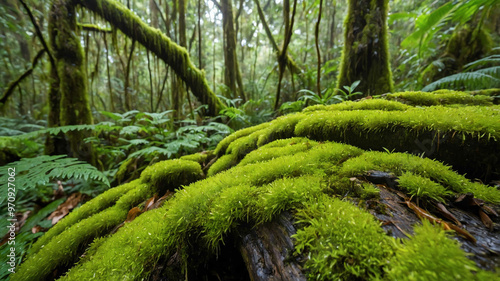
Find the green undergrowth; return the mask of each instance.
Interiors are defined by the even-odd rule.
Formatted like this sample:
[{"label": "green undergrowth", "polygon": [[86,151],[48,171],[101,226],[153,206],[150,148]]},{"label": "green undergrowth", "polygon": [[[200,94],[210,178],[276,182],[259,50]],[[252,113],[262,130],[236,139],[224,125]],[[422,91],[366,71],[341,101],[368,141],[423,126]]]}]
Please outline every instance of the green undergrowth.
[{"label": "green undergrowth", "polygon": [[448,90],[439,90],[431,93],[429,92],[405,92],[389,94],[385,98],[389,100],[400,101],[412,105],[429,106],[438,105],[449,105],[453,104],[470,105],[493,105],[493,97],[486,95],[475,95],[468,93],[456,91]]},{"label": "green undergrowth", "polygon": [[[401,190],[407,194],[425,200],[432,199],[444,201],[452,195],[471,192],[477,197],[491,203],[500,203],[500,190],[471,181],[441,162],[404,153],[366,151],[348,144],[330,142],[336,135],[349,131],[359,135],[367,133],[376,138],[379,131],[390,132],[395,127],[422,132],[427,130],[453,131],[467,139],[472,136],[493,142],[498,139],[500,131],[500,109],[495,106],[482,107],[476,106],[452,107],[435,106],[419,108],[383,100],[364,100],[362,105],[347,103],[338,107],[319,108],[281,117],[271,122],[235,132],[219,143],[213,154],[217,158],[204,178],[200,164],[210,160],[213,155],[196,154],[177,160],[159,162],[145,169],[138,180],[112,189],[90,201],[61,221],[35,244],[28,257],[13,276],[12,280],[43,280],[56,269],[72,265],[84,251],[83,257],[60,280],[100,280],[147,279],[160,261],[168,260],[174,255],[180,255],[181,267],[188,271],[196,268],[190,257],[214,257],[229,235],[274,219],[286,209],[299,219],[295,243],[297,252],[308,257],[305,266],[310,280],[413,280],[412,274],[422,272],[422,276],[437,276],[433,265],[438,264],[444,273],[462,267],[449,275],[463,280],[488,279],[489,273],[482,272],[472,275],[477,269],[473,263],[465,259],[465,253],[440,229],[426,225],[415,230],[416,235],[403,243],[387,236],[373,216],[349,202],[351,197],[372,198],[378,195],[377,187],[354,178],[372,170],[387,171],[397,176]],[[156,193],[175,190],[175,194],[159,208],[145,212],[110,235],[109,231],[124,220],[128,211]],[[446,262],[447,251],[458,258],[454,261]]]},{"label": "green undergrowth", "polygon": [[20,272],[12,276],[12,280],[40,280],[46,278],[57,268],[73,263],[78,254],[94,239],[107,234],[113,228],[125,220],[129,210],[155,194],[163,194],[166,190],[170,190],[200,179],[202,174],[200,165],[196,162],[183,160],[170,160],[157,163],[149,167],[142,173],[141,178],[134,181],[109,190],[93,199],[63,219],[38,240],[31,249],[28,258],[22,265]]}]

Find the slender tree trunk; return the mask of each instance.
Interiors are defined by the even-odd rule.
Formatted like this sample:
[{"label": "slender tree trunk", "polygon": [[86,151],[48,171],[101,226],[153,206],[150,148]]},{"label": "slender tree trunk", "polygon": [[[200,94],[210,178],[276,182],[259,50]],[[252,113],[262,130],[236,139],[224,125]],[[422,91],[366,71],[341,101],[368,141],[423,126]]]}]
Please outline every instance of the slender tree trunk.
[{"label": "slender tree trunk", "polygon": [[[224,82],[225,84],[235,96],[238,95],[242,98],[245,103],[246,99],[243,89],[241,74],[238,65],[236,51],[236,34],[234,28],[234,22],[233,15],[232,4],[231,0],[221,0],[221,10],[223,18],[224,44],[224,53],[225,69]],[[236,86],[238,83],[238,88]]]},{"label": "slender tree trunk", "polygon": [[365,96],[381,94],[393,91],[393,83],[388,54],[387,25],[388,0],[349,0],[349,4],[348,13],[345,20],[344,37],[344,45],[343,56],[338,81],[338,88],[343,88],[343,86],[349,86],[355,81],[360,80],[361,82],[356,90],[362,92]]},{"label": "slender tree trunk", "polygon": [[[263,12],[260,6],[259,0],[253,0],[256,5],[259,17],[264,28],[266,34],[269,40],[274,51],[275,52],[279,55],[281,52],[276,42],[268,25]],[[287,52],[286,57],[286,64],[289,69],[292,73],[296,74],[300,77],[299,78],[304,85],[308,84],[303,75],[302,71],[293,60],[289,55]]]}]

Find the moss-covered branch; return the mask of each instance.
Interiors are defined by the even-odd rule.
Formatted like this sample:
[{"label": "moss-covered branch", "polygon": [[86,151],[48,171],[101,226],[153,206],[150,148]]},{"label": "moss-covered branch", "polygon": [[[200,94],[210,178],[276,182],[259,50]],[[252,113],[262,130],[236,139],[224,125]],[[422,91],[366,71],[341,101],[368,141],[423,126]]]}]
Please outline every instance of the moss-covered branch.
[{"label": "moss-covered branch", "polygon": [[102,17],[120,30],[129,37],[136,40],[167,63],[175,72],[180,78],[188,84],[193,93],[201,103],[209,105],[207,114],[213,116],[217,115],[224,106],[212,91],[208,85],[203,72],[193,65],[185,48],[179,46],[173,42],[159,30],[150,27],[145,23],[136,15],[120,3],[113,0],[90,0],[86,1],[79,1],[79,4],[91,10]]},{"label": "moss-covered branch", "polygon": [[108,33],[112,33],[112,30],[108,28],[102,28],[97,25],[93,24],[91,24],[79,23],[78,25],[82,30],[87,31],[95,32]]},{"label": "moss-covered branch", "polygon": [[18,85],[27,77],[32,73],[37,64],[39,60],[43,55],[46,51],[45,49],[41,49],[33,59],[31,67],[22,74],[15,80],[9,83],[7,88],[4,92],[3,96],[0,100],[0,105],[1,105],[5,104],[8,99],[13,93],[17,85]]}]

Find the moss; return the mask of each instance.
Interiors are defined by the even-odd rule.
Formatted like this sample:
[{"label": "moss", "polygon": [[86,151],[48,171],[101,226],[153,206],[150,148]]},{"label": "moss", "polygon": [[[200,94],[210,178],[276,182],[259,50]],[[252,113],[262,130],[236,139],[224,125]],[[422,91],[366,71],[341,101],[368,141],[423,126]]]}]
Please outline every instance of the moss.
[{"label": "moss", "polygon": [[229,155],[224,155],[221,157],[214,163],[212,165],[209,169],[207,173],[208,177],[212,176],[218,173],[228,169],[234,166],[238,163],[236,154],[227,154]]},{"label": "moss", "polygon": [[440,90],[432,93],[424,92],[406,92],[400,93],[390,94],[386,96],[387,99],[392,100],[402,101],[411,105],[419,105],[423,106],[442,105],[456,104],[473,105],[492,105],[493,98],[485,95],[473,95],[463,92],[454,91],[446,90]]},{"label": "moss", "polygon": [[336,104],[330,105],[316,105],[305,108],[303,112],[321,111],[344,110],[374,110],[397,111],[402,111],[406,110],[410,108],[410,106],[394,101],[382,99],[366,99],[358,102],[348,101]]},{"label": "moss", "polygon": [[325,280],[359,280],[380,279],[383,274],[383,270],[392,254],[392,247],[391,238],[386,235],[372,215],[347,202],[322,196],[318,200],[297,214],[307,226],[297,232],[294,236],[296,240],[296,249],[300,253],[308,251],[309,259],[306,263],[306,267],[309,271],[308,279]]},{"label": "moss", "polygon": [[44,235],[33,244],[29,251],[30,254],[36,254],[41,248],[66,229],[72,226],[80,221],[93,215],[105,209],[114,204],[121,197],[132,189],[136,188],[140,181],[136,179],[135,181],[110,189],[99,195],[83,205],[79,208],[74,210],[55,225],[48,230]]},{"label": "moss", "polygon": [[261,130],[267,127],[268,126],[267,122],[259,125],[243,129],[235,132],[230,135],[222,140],[217,146],[214,152],[217,156],[221,156],[225,154],[228,147],[231,143],[240,138],[251,134],[259,130]]},{"label": "moss", "polygon": [[168,160],[156,163],[148,167],[142,172],[141,177],[142,182],[150,185],[156,193],[161,194],[168,190],[172,191],[182,185],[186,185],[197,180],[201,179],[203,174],[199,163],[193,161],[176,159],[174,160]]},{"label": "moss", "polygon": [[327,139],[334,140],[339,138],[333,136],[342,136],[344,131],[349,130],[356,133],[379,132],[387,129],[391,130],[395,127],[401,127],[408,131],[438,130],[442,132],[456,131],[465,135],[476,136],[482,136],[487,138],[500,139],[500,125],[497,118],[500,118],[500,111],[495,107],[476,107],[452,108],[438,106],[425,108],[415,108],[405,111],[392,111],[390,112],[378,110],[350,111],[345,112],[331,111],[327,112],[321,111],[317,112],[313,112],[298,123],[295,129],[295,136],[308,136],[314,139],[322,140]]},{"label": "moss", "polygon": [[246,155],[244,159],[240,161],[239,165],[246,165],[252,163],[266,161],[276,158],[297,153],[297,152],[306,151],[319,143],[309,140],[305,138],[291,138],[289,139],[283,139],[272,142],[263,146],[259,149],[253,151]]},{"label": "moss", "polygon": [[446,55],[454,58],[457,64],[457,69],[459,72],[466,63],[479,59],[488,53],[491,49],[493,45],[491,34],[480,25],[474,26],[466,24],[461,26],[454,31],[448,42],[446,50]]},{"label": "moss", "polygon": [[390,267],[387,271],[389,280],[471,280],[475,279],[472,272],[477,270],[475,263],[467,258],[465,252],[460,249],[460,245],[456,240],[448,238],[444,230],[439,226],[432,226],[430,222],[423,221],[423,225],[414,228],[415,235],[398,247],[394,256],[390,262]]},{"label": "moss", "polygon": [[178,159],[183,160],[193,161],[198,163],[201,164],[205,163],[211,154],[211,152],[206,152],[208,153],[197,153],[183,156]]},{"label": "moss", "polygon": [[[500,203],[500,191],[495,188],[478,183],[472,182],[463,176],[452,171],[450,167],[436,161],[407,154],[401,153],[366,152],[359,156],[347,160],[335,171],[342,177],[350,177],[362,174],[366,171],[371,170],[379,170],[392,172],[399,176],[403,175],[406,172],[421,176],[417,177],[409,175],[403,176],[404,182],[409,190],[418,191],[417,183],[430,183],[429,181],[419,178],[423,177],[431,180],[443,186],[448,190],[458,193],[465,193],[472,192],[476,197],[492,203]],[[420,193],[432,195],[437,198],[448,195],[446,191],[434,184],[427,186],[420,186]]]},{"label": "moss", "polygon": [[409,172],[403,172],[403,174],[399,177],[398,181],[400,186],[405,189],[411,196],[424,197],[433,199],[439,201],[444,202],[443,196],[444,197],[452,194],[452,192],[448,191],[445,187],[427,178],[419,176]]},{"label": "moss", "polygon": [[259,147],[265,144],[273,141],[279,139],[290,138],[294,136],[294,129],[296,125],[300,120],[304,118],[304,115],[300,113],[296,113],[280,117],[273,121],[264,129],[259,137],[257,144]]},{"label": "moss", "polygon": [[[124,221],[131,206],[135,205],[153,194],[144,184],[137,184],[117,201],[116,205],[82,219],[73,224],[65,223],[66,228],[59,234],[52,233],[52,239],[48,240],[45,244],[40,246],[40,250],[30,255],[28,259],[22,264],[17,273],[13,275],[11,280],[42,280],[49,277],[57,268],[69,265],[75,262],[82,250],[93,240],[106,234],[115,226]],[[72,216],[68,221],[73,221],[75,216]]]}]

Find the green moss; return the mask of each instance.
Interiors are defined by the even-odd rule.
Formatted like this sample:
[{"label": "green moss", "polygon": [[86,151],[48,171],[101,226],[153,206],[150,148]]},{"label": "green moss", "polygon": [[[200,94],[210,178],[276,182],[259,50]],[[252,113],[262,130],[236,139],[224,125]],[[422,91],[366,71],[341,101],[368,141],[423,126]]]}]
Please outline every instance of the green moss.
[{"label": "green moss", "polygon": [[74,210],[55,225],[48,230],[38,241],[31,246],[29,253],[32,254],[36,254],[41,248],[66,229],[72,226],[80,221],[93,215],[107,208],[112,205],[125,194],[136,188],[140,181],[136,179],[135,181],[110,189],[99,195],[83,205],[79,208]]},{"label": "green moss", "polygon": [[398,247],[394,256],[390,262],[390,266],[387,270],[389,280],[471,280],[475,279],[472,272],[477,270],[475,263],[467,258],[465,252],[460,249],[460,245],[456,240],[448,238],[444,230],[439,226],[433,226],[428,222],[424,220],[422,226],[414,227],[415,235]]},{"label": "green moss", "polygon": [[[399,176],[403,175],[406,171],[431,180],[443,186],[448,190],[458,193],[466,193],[470,192],[474,193],[475,197],[494,203],[500,202],[500,191],[493,187],[473,182],[454,172],[447,166],[437,161],[408,154],[400,153],[366,152],[360,156],[347,160],[338,168],[337,173],[342,177],[350,177],[362,174],[366,171],[371,170],[379,170],[392,172]],[[420,193],[432,195],[437,198],[448,195],[448,193],[434,184],[427,186],[420,186]],[[427,180],[407,175],[402,177],[410,191],[417,189],[416,183],[431,183]]]},{"label": "green moss", "polygon": [[217,146],[214,152],[217,156],[221,156],[225,154],[228,147],[231,143],[240,138],[249,135],[254,132],[261,130],[267,127],[268,126],[267,122],[259,125],[239,130],[233,133],[221,141]]},{"label": "green moss", "polygon": [[[152,195],[151,191],[145,184],[135,184],[135,188],[132,188],[118,200],[115,206],[111,207],[80,220],[74,224],[64,223],[65,219],[62,222],[66,227],[62,233],[56,234],[52,231],[52,239],[48,240],[45,244],[40,246],[38,252],[33,252],[26,261],[22,264],[17,273],[13,275],[11,280],[42,280],[49,277],[52,272],[58,268],[74,263],[83,249],[96,238],[105,235],[114,227],[124,221],[131,206],[133,206],[144,200]],[[70,222],[74,221],[76,216],[72,216],[69,220],[65,220]]]},{"label": "green moss", "polygon": [[299,122],[295,128],[295,136],[311,137],[318,140],[332,139],[339,139],[348,129],[350,133],[357,134],[368,133],[370,132],[379,133],[384,130],[390,131],[397,127],[403,128],[407,131],[427,131],[438,130],[442,132],[456,131],[458,133],[463,133],[464,139],[466,135],[473,136],[478,136],[495,139],[500,139],[500,111],[496,106],[486,107],[472,106],[460,108],[451,108],[439,106],[422,108],[415,108],[405,111],[387,111],[375,110],[353,111],[333,111],[325,112],[323,111],[313,112]]},{"label": "green moss", "polygon": [[[406,110],[410,108],[410,106],[394,101],[382,99],[366,99],[358,102],[348,101],[336,104],[330,105],[316,105],[305,108],[304,112],[320,111],[343,110],[374,110],[397,111],[402,111]],[[392,96],[391,94],[386,96]]]},{"label": "green moss", "polygon": [[214,163],[212,165],[209,169],[207,173],[208,177],[212,176],[218,173],[228,169],[234,166],[238,163],[236,154],[227,154],[229,155],[224,155],[221,157]]},{"label": "green moss", "polygon": [[257,144],[259,147],[265,144],[273,141],[279,139],[290,138],[294,136],[294,129],[296,125],[300,120],[304,118],[304,115],[300,113],[294,113],[296,114],[291,114],[284,116],[278,118],[269,123],[262,132],[258,140]]},{"label": "green moss", "polygon": [[444,202],[443,197],[448,196],[452,194],[452,192],[448,191],[445,187],[427,178],[422,177],[409,172],[405,172],[398,178],[399,185],[403,188],[412,196],[422,197],[434,199],[438,201]]},{"label": "green moss", "polygon": [[406,92],[400,93],[390,94],[386,96],[387,99],[392,100],[402,101],[411,105],[419,105],[423,106],[442,105],[456,104],[471,105],[492,105],[493,98],[485,95],[473,95],[463,92],[454,91],[448,90],[441,90],[430,93],[428,92]]},{"label": "green moss", "polygon": [[500,89],[498,88],[495,88],[491,89],[481,90],[471,91],[467,92],[472,95],[477,95],[494,96],[500,96]]},{"label": "green moss", "polygon": [[310,204],[296,215],[308,226],[296,232],[294,236],[296,240],[296,248],[299,253],[308,251],[309,259],[306,263],[306,267],[309,271],[308,279],[323,280],[363,280],[380,279],[383,274],[383,270],[392,254],[392,247],[391,238],[386,235],[372,215],[347,202],[323,196],[314,204]]},{"label": "green moss", "polygon": [[197,153],[183,156],[178,159],[183,160],[185,160],[197,162],[197,163],[202,164],[205,162],[210,155],[210,152],[206,152],[208,153]]},{"label": "green moss", "polygon": [[199,163],[193,161],[174,159],[176,160],[168,160],[156,163],[148,167],[142,172],[141,177],[142,182],[145,183],[150,184],[153,189],[159,194],[163,194],[167,189],[172,191],[182,185],[186,185],[197,180],[201,179],[203,174]]},{"label": "green moss", "polygon": [[293,138],[289,139],[283,139],[272,142],[263,146],[259,149],[253,151],[246,155],[244,159],[240,161],[239,165],[246,165],[252,163],[265,161],[284,156],[294,154],[298,152],[305,151],[309,149],[318,144],[317,142],[309,140],[305,138]]}]

